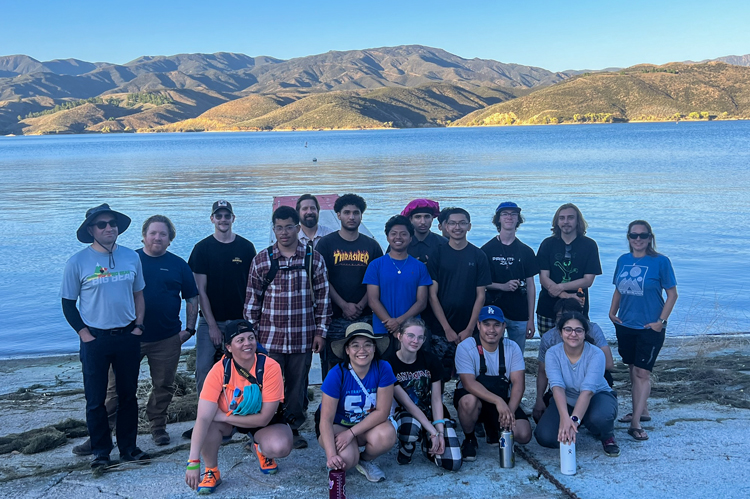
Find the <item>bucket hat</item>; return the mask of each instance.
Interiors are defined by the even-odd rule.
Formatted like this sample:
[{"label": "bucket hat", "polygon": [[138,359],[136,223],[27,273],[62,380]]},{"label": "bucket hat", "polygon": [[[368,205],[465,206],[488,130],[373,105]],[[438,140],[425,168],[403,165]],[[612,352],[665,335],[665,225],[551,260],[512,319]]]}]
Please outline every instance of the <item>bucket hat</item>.
[{"label": "bucket hat", "polygon": [[93,243],[95,238],[89,233],[88,228],[94,218],[104,213],[110,213],[114,215],[116,219],[118,228],[118,235],[124,233],[131,223],[131,219],[127,216],[121,213],[111,209],[107,203],[104,203],[86,211],[85,219],[77,231],[77,239],[83,243]]}]

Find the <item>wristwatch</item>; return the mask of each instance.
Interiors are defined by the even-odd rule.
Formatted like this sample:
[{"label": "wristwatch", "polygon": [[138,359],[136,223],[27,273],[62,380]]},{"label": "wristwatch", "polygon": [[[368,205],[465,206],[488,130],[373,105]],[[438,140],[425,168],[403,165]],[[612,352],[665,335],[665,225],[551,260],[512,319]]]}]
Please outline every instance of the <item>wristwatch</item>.
[{"label": "wristwatch", "polygon": [[142,324],[135,324],[133,329],[138,328],[143,332],[145,332],[145,326]]},{"label": "wristwatch", "polygon": [[666,326],[667,325],[667,321],[666,319],[662,319],[660,318],[659,320],[662,325],[662,326]]},{"label": "wristwatch", "polygon": [[572,417],[571,415],[571,420],[577,425],[575,426],[580,426],[580,421],[578,417],[574,415]]},{"label": "wristwatch", "polygon": [[185,328],[185,331],[189,333],[190,336],[192,336],[196,334],[196,329],[190,328]]}]

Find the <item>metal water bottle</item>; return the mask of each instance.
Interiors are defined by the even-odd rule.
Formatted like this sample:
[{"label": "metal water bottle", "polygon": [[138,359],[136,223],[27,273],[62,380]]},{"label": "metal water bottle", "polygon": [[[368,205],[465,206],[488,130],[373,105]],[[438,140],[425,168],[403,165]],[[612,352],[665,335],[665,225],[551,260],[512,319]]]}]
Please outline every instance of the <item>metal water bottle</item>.
[{"label": "metal water bottle", "polygon": [[503,429],[500,435],[499,447],[500,463],[501,468],[513,468],[515,464],[514,439],[513,431],[507,429]]},{"label": "metal water bottle", "polygon": [[560,445],[560,453],[561,473],[565,475],[576,475],[576,456],[575,441],[568,444],[561,442]]},{"label": "metal water bottle", "polygon": [[328,475],[329,489],[329,499],[346,499],[345,484],[345,476],[346,474],[345,470],[330,470]]}]

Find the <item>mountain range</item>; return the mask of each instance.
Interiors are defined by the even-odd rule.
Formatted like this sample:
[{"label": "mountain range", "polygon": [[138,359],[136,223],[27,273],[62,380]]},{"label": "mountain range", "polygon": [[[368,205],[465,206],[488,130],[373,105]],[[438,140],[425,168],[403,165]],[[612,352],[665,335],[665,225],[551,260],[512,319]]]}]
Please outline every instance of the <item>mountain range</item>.
[{"label": "mountain range", "polygon": [[[640,66],[621,70],[552,72],[541,68],[481,59],[466,59],[437,48],[410,45],[327,53],[285,60],[267,56],[252,57],[237,53],[183,54],[172,56],[143,56],[122,65],[69,59],[40,62],[26,55],[0,56],[0,134],[80,133],[87,132],[244,130],[444,126],[452,124],[498,124],[486,118],[494,114],[515,113],[518,122],[525,122],[542,112],[533,107],[542,102],[550,109],[561,109],[560,120],[570,120],[574,114],[600,113],[623,106],[603,95],[606,104],[568,98],[571,93],[591,93],[594,86],[614,84],[605,75],[631,76],[619,80],[632,82],[645,74]],[[725,89],[746,85],[741,66],[750,66],[750,55],[721,58],[735,69],[722,72],[724,80],[712,82],[719,87],[702,86],[692,94],[692,100],[717,104],[706,111],[736,117],[746,112],[744,105],[730,106],[702,98],[708,94],[723,91],[728,98],[743,91]],[[614,119],[631,120],[639,111],[612,111]],[[677,112],[703,110],[697,103],[672,106]],[[679,76],[699,74],[702,70],[682,70]],[[564,97],[569,104],[550,104],[550,100]],[[666,83],[663,79],[651,78],[648,85]],[[682,78],[681,86],[700,82]],[[706,63],[675,65],[700,68]]]}]

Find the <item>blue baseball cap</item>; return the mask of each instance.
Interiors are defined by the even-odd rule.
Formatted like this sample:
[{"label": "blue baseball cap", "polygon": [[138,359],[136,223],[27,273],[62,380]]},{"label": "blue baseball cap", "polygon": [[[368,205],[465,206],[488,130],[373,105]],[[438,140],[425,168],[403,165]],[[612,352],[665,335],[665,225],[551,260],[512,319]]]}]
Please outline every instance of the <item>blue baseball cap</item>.
[{"label": "blue baseball cap", "polygon": [[502,210],[514,210],[520,213],[521,209],[516,203],[508,201],[505,201],[500,204],[496,209],[496,213],[500,212]]},{"label": "blue baseball cap", "polygon": [[481,309],[478,319],[481,322],[487,320],[495,320],[502,323],[505,323],[504,315],[502,311],[499,307],[492,305],[486,306]]}]

